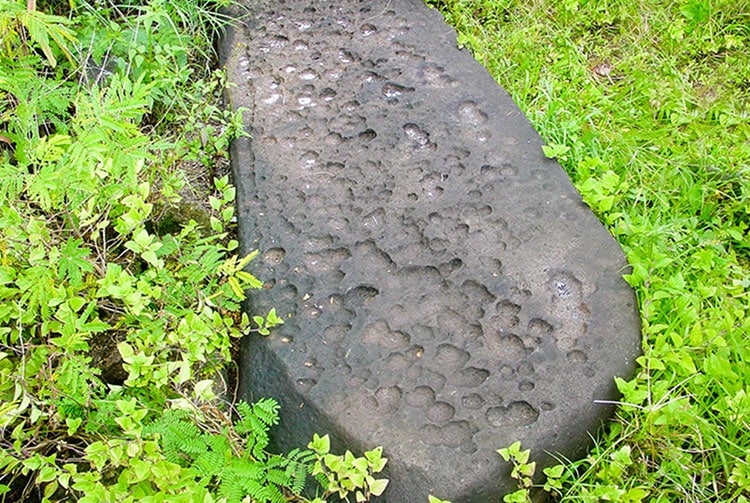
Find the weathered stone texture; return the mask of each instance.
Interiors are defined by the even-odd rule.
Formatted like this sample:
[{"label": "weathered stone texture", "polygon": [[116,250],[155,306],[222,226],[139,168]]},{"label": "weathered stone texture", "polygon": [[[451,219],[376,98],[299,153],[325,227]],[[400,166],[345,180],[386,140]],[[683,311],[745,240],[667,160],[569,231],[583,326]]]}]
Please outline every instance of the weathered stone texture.
[{"label": "weathered stone texture", "polygon": [[252,138],[235,141],[232,165],[238,190],[240,236],[244,250],[261,249],[261,257],[252,268],[271,287],[252,297],[254,313],[274,308],[288,320],[268,338],[248,338],[241,362],[241,388],[247,398],[276,397],[284,406],[276,440],[279,447],[304,446],[314,432],[331,433],[338,448],[361,449],[384,445],[392,483],[382,500],[399,503],[425,501],[428,493],[457,502],[501,501],[500,494],[515,487],[495,450],[519,439],[540,456],[544,450],[578,457],[588,443],[588,436],[612,410],[594,401],[617,398],[612,376],[630,374],[641,341],[633,293],[621,278],[626,266],[621,250],[585,205],[558,164],[543,157],[540,138],[509,97],[466,51],[457,50],[454,31],[419,0],[248,1],[250,12],[222,43],[230,78],[237,86],[228,92],[233,106],[247,107],[246,119]]}]

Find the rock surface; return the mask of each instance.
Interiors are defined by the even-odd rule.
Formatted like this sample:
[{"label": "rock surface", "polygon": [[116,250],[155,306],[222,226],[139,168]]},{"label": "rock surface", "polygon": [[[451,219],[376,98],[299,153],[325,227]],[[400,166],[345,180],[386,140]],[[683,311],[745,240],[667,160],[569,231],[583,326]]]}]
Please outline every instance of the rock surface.
[{"label": "rock surface", "polygon": [[617,399],[613,376],[629,376],[641,342],[633,292],[621,278],[627,264],[617,244],[587,208],[558,164],[541,155],[542,141],[511,99],[467,52],[457,49],[454,31],[419,0],[257,1],[248,2],[249,14],[224,38],[222,49],[230,79],[237,85],[228,92],[233,107],[248,107],[245,119],[252,137],[235,141],[231,158],[238,192],[240,239],[245,252],[258,248],[262,257],[251,268],[269,287],[252,297],[252,312],[263,313],[274,306],[287,322],[267,338],[247,338],[241,359],[240,386],[245,398],[276,397],[283,407],[275,444],[280,448],[304,447],[314,432],[330,433],[337,449],[385,448],[391,482],[381,502],[425,502],[429,493],[457,503],[498,501],[516,486],[495,450],[519,439],[543,464],[552,462],[545,450],[571,457],[583,455],[589,436],[613,410],[594,401]]}]

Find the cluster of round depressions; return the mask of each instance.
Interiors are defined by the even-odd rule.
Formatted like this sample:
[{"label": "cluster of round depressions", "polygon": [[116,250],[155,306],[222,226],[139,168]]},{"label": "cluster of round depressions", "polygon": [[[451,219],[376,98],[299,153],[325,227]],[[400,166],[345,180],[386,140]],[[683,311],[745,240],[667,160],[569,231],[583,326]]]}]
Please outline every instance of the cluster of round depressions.
[{"label": "cluster of round depressions", "polygon": [[[253,301],[260,311],[270,307],[291,316],[270,342],[289,364],[297,391],[314,398],[330,414],[355,427],[365,418],[376,417],[382,439],[391,431],[409,429],[425,444],[474,453],[478,431],[525,429],[559,408],[553,390],[583,382],[598,372],[585,341],[590,314],[585,303],[588,286],[568,269],[544,265],[544,255],[532,261],[526,243],[543,241],[544,205],[531,204],[517,194],[548,189],[545,174],[513,159],[524,147],[503,125],[503,114],[486,97],[472,95],[470,87],[409,35],[409,23],[385,2],[380,8],[352,2],[261,2],[264,21],[247,25],[249,45],[239,63],[255,106],[251,112],[253,152],[254,224],[248,224],[262,251],[262,277],[269,287]],[[565,220],[575,219],[576,212],[563,209],[559,215]]]}]

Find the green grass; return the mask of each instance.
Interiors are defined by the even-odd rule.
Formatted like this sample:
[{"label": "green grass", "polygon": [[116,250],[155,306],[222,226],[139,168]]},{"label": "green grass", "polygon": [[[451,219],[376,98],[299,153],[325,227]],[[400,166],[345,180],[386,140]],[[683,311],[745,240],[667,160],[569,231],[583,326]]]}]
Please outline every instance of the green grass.
[{"label": "green grass", "polygon": [[638,295],[643,331],[643,354],[634,380],[618,383],[623,395],[616,422],[599,438],[588,459],[569,463],[559,497],[565,501],[746,501],[750,496],[750,180],[750,4],[745,0],[529,0],[438,0],[427,2],[440,9],[459,34],[459,44],[466,46],[518,103],[557,155],[586,201],[619,241],[634,270],[626,278]]}]

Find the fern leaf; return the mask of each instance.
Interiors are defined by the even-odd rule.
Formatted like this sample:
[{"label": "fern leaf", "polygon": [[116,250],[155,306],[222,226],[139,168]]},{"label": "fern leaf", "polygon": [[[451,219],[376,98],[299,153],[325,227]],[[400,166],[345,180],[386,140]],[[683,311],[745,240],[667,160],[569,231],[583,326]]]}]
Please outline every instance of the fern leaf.
[{"label": "fern leaf", "polygon": [[275,400],[270,398],[268,399],[263,399],[256,402],[253,406],[252,410],[255,416],[259,418],[265,425],[270,426],[276,425],[279,420],[279,414],[278,414],[280,406]]},{"label": "fern leaf", "polygon": [[281,467],[285,467],[290,464],[290,460],[282,456],[278,455],[273,455],[268,457],[264,462],[265,466],[269,469]]},{"label": "fern leaf", "polygon": [[251,452],[254,458],[261,460],[265,459],[267,456],[265,450],[268,445],[270,440],[267,434],[263,433],[262,435],[258,435],[255,437],[255,441],[251,448]]},{"label": "fern leaf", "polygon": [[250,479],[240,479],[240,484],[246,495],[249,495],[255,501],[266,503],[271,498],[271,491],[270,487],[256,480]]},{"label": "fern leaf", "polygon": [[273,469],[269,469],[266,474],[267,481],[280,486],[286,486],[290,485],[292,481],[292,477],[285,471]]},{"label": "fern leaf", "polygon": [[252,426],[248,424],[248,419],[253,415],[252,408],[245,401],[241,401],[236,404],[236,406],[240,419],[236,423],[235,428],[238,433],[243,434],[248,432],[252,430]]},{"label": "fern leaf", "polygon": [[168,410],[161,417],[144,428],[144,434],[159,434],[161,445],[168,460],[183,466],[189,466],[189,461],[207,452],[208,448],[206,440],[211,435],[203,435],[195,424],[184,419],[187,415],[186,411]]},{"label": "fern leaf", "polygon": [[230,453],[230,445],[229,441],[225,436],[219,435],[206,435],[205,441],[210,450],[219,453]]},{"label": "fern leaf", "polygon": [[284,503],[288,501],[284,494],[282,493],[280,489],[272,485],[268,485],[270,486],[266,486],[266,496],[268,500],[272,503]]},{"label": "fern leaf", "polygon": [[266,475],[265,471],[266,471],[265,467],[262,463],[258,463],[244,459],[234,458],[230,464],[229,471],[234,475],[242,479],[250,479],[260,481],[265,481]]},{"label": "fern leaf", "polygon": [[300,495],[305,486],[307,478],[308,472],[308,468],[306,465],[299,463],[293,463],[290,467],[294,467],[292,474],[292,480],[289,485],[289,489],[296,495]]},{"label": "fern leaf", "polygon": [[313,462],[316,458],[315,453],[309,450],[303,450],[296,448],[291,451],[286,456],[289,460],[307,465]]},{"label": "fern leaf", "polygon": [[240,503],[245,494],[245,492],[242,487],[240,478],[228,473],[222,477],[219,489],[219,495],[224,498],[226,498],[226,503]]},{"label": "fern leaf", "polygon": [[192,465],[201,476],[220,477],[226,464],[225,455],[226,451],[217,451],[211,450],[197,456]]}]

